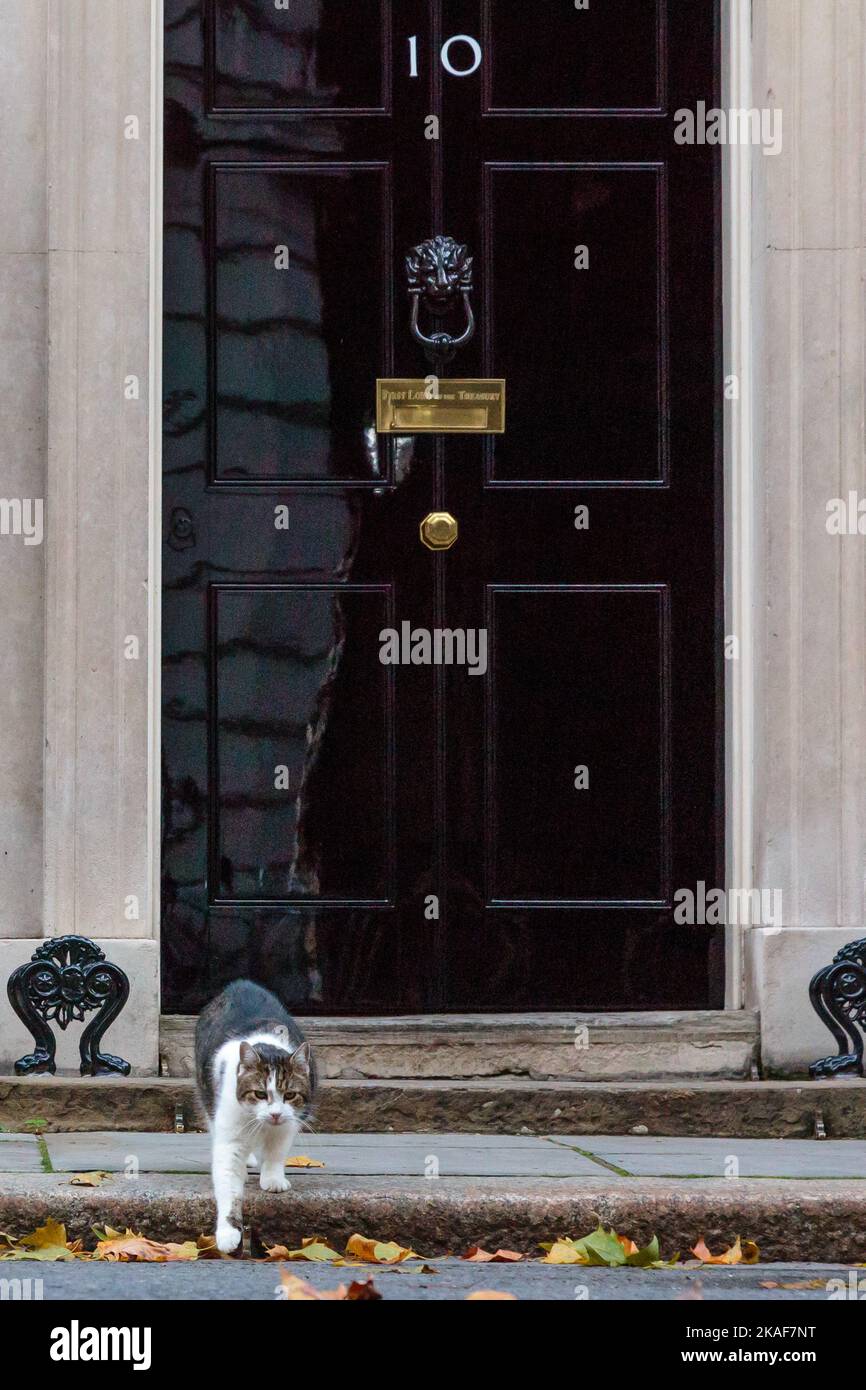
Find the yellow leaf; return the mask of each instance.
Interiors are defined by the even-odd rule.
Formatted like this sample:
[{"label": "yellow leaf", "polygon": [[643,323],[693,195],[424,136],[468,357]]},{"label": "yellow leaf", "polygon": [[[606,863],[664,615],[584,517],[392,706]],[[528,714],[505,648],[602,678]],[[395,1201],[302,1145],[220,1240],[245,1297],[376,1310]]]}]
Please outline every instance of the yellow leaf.
[{"label": "yellow leaf", "polygon": [[103,1182],[111,1178],[113,1174],[106,1171],[94,1171],[74,1174],[69,1180],[71,1185],[77,1185],[95,1187],[101,1186]]},{"label": "yellow leaf", "polygon": [[540,1262],[557,1265],[589,1265],[589,1258],[570,1241],[558,1240],[552,1243],[547,1254]]},{"label": "yellow leaf", "polygon": [[327,1165],[323,1161],[311,1158],[305,1155],[289,1156],[285,1161],[285,1166],[292,1168],[323,1168]]},{"label": "yellow leaf", "polygon": [[409,1259],[421,1259],[425,1258],[412,1250],[401,1246],[395,1242],[381,1242],[355,1234],[349,1240],[346,1247],[346,1254],[356,1257],[360,1261],[378,1264],[397,1264]]},{"label": "yellow leaf", "polygon": [[277,1245],[267,1248],[266,1261],[292,1260],[306,1260],[312,1262],[320,1262],[338,1264],[344,1263],[338,1252],[334,1250],[318,1237],[312,1237],[304,1240],[300,1248],[291,1250],[281,1245]]},{"label": "yellow leaf", "polygon": [[106,1226],[105,1237],[98,1242],[92,1259],[121,1262],[170,1262],[196,1260],[199,1256],[199,1249],[195,1241],[180,1243],[164,1243],[153,1241],[128,1229],[122,1234]]},{"label": "yellow leaf", "polygon": [[35,1249],[59,1246],[65,1248],[67,1243],[67,1236],[65,1226],[50,1217],[43,1226],[39,1227],[28,1235],[22,1237],[20,1243],[30,1249]]},{"label": "yellow leaf", "polygon": [[[50,1218],[45,1225],[25,1236],[18,1242],[0,1250],[0,1260],[35,1260],[44,1261],[71,1260],[79,1257],[81,1250],[81,1242],[68,1243],[64,1225]],[[3,1239],[10,1241],[9,1237]]]},{"label": "yellow leaf", "polygon": [[518,1262],[523,1260],[523,1255],[514,1251],[501,1248],[491,1254],[478,1246],[473,1246],[461,1257],[465,1261],[482,1263],[499,1262]]},{"label": "yellow leaf", "polygon": [[468,1295],[465,1301],[517,1301],[517,1297],[514,1293],[498,1291],[490,1289],[476,1290]]}]

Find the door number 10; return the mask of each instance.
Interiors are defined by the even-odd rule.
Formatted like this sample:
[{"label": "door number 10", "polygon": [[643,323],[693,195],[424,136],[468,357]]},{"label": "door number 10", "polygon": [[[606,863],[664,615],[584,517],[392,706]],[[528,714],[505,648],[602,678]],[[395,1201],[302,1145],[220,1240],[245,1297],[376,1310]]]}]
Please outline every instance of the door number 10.
[{"label": "door number 10", "polygon": [[[459,77],[470,76],[480,68],[482,61],[482,49],[477,40],[469,35],[458,34],[448,38],[442,46],[440,54],[442,65],[449,74]],[[451,53],[453,48],[459,45],[466,45],[470,51],[470,66],[458,67],[452,62]],[[419,77],[418,62],[418,36],[411,36],[408,40],[410,55],[410,77]]]}]

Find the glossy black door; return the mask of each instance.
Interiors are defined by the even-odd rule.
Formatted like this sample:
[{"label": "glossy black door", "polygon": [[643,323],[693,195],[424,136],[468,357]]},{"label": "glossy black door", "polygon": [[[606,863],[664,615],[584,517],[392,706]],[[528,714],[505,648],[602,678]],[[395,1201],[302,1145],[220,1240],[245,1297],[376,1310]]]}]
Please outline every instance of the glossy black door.
[{"label": "glossy black door", "polygon": [[[673,113],[717,93],[717,14],[713,0],[609,0],[579,12],[571,0],[291,0],[167,0],[165,307],[163,986],[168,1011],[196,1010],[223,982],[243,972],[277,987],[300,1013],[702,1007],[719,1002],[711,929],[672,926],[673,889],[720,881],[722,827],[717,149],[675,144]],[[429,368],[409,333],[404,254],[434,233],[453,234],[474,252],[479,331],[453,373],[507,378],[508,430],[500,437],[435,436],[387,441],[373,432],[376,376],[424,376]],[[490,668],[482,679],[458,667],[382,665],[379,633],[406,620],[416,628],[486,629]],[[454,549],[434,555],[419,543],[420,519],[446,508],[461,525]]]}]

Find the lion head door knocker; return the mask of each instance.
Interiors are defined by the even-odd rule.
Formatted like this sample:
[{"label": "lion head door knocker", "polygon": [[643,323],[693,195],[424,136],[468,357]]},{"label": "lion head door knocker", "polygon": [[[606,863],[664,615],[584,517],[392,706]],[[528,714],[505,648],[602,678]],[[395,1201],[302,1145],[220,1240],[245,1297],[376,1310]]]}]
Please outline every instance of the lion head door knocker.
[{"label": "lion head door knocker", "polygon": [[[470,299],[472,289],[473,261],[467,247],[446,236],[437,236],[416,246],[406,258],[408,289],[411,300],[411,330],[414,338],[424,348],[426,356],[439,375],[455,355],[457,349],[471,341],[475,331],[475,321]],[[430,317],[439,324],[459,306],[461,300],[466,320],[464,330],[456,337],[440,327],[427,336],[420,327],[420,312],[422,304]]]},{"label": "lion head door knocker", "polygon": [[130,1074],[130,1064],[121,1058],[98,1051],[102,1036],[124,1007],[129,994],[129,979],[120,967],[106,960],[104,952],[88,939],[76,934],[48,940],[38,947],[29,961],[12,972],[8,980],[7,991],[11,1006],[34,1038],[35,1052],[17,1060],[13,1069],[17,1075],[56,1071],[56,1040],[50,1024],[54,1022],[63,1031],[73,1021],[84,1022],[85,1014],[97,1008],[98,1012],[84,1030],[79,1045],[81,1075]]}]

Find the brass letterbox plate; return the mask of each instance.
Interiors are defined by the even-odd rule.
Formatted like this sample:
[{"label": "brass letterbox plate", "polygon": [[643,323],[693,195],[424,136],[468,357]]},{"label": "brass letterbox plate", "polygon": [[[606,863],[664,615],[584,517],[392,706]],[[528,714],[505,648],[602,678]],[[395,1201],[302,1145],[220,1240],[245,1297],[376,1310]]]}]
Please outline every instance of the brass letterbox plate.
[{"label": "brass letterbox plate", "polygon": [[377,379],[377,432],[385,434],[411,435],[423,433],[503,433],[505,428],[505,381],[500,379],[484,380],[479,379],[453,380],[439,378],[437,387],[433,388],[423,379]]}]

